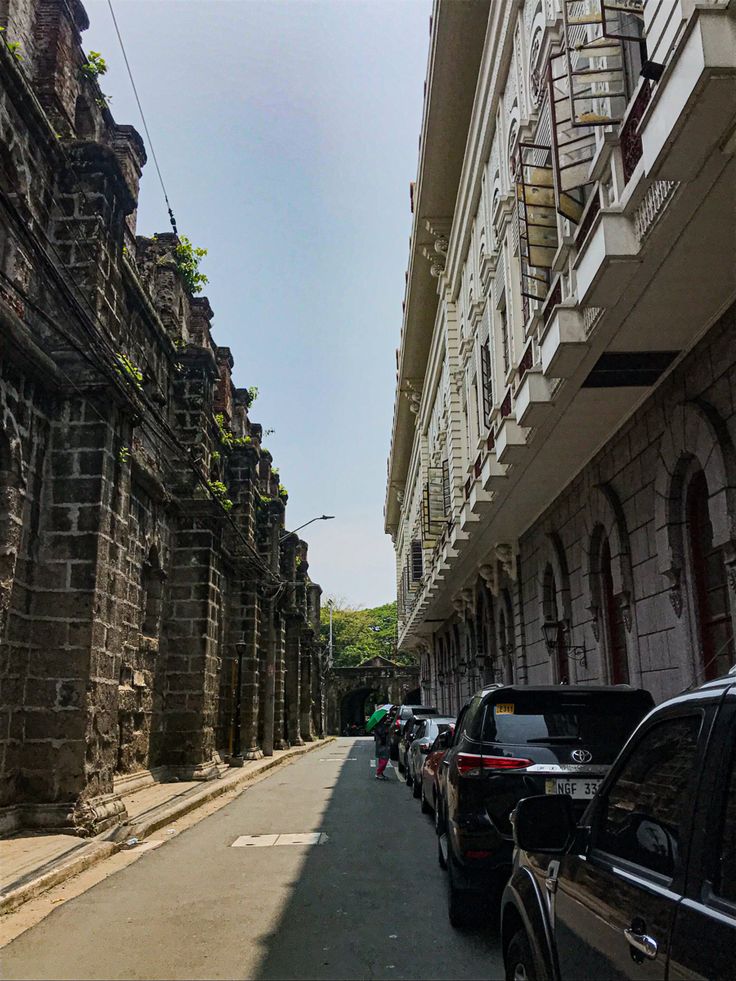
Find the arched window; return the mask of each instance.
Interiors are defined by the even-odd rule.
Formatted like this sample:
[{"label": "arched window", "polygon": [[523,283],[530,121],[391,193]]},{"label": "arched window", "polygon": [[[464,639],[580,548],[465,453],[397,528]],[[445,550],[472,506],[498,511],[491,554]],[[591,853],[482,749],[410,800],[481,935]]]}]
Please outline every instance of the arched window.
[{"label": "arched window", "polygon": [[687,534],[692,575],[694,600],[701,660],[699,667],[700,680],[709,680],[725,673],[734,662],[734,648],[726,572],[722,549],[713,545],[713,532],[708,507],[709,493],[704,471],[698,470],[691,479],[687,489],[686,506]]},{"label": "arched window", "polygon": [[621,606],[616,600],[614,591],[611,552],[608,538],[603,538],[600,547],[600,595],[602,600],[605,646],[608,659],[610,680],[612,684],[629,684],[628,656],[626,640],[626,629]]},{"label": "arched window", "polygon": [[555,648],[553,655],[553,666],[554,680],[558,683],[567,685],[570,681],[569,663],[567,657],[564,632],[564,621],[559,610],[557,585],[552,564],[547,564],[544,575],[543,586],[543,606],[545,621],[557,624],[557,636]]}]

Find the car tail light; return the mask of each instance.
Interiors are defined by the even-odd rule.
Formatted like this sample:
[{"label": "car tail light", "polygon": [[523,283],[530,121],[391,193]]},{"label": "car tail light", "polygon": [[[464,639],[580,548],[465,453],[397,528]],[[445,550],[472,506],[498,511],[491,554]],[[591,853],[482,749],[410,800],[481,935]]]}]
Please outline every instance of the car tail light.
[{"label": "car tail light", "polygon": [[482,859],[490,857],[492,853],[488,850],[468,850],[463,853],[466,859]]},{"label": "car tail light", "polygon": [[458,753],[457,758],[458,773],[464,776],[478,776],[482,770],[492,770],[501,771],[523,769],[533,764],[531,760],[522,758],[503,757],[466,753]]}]

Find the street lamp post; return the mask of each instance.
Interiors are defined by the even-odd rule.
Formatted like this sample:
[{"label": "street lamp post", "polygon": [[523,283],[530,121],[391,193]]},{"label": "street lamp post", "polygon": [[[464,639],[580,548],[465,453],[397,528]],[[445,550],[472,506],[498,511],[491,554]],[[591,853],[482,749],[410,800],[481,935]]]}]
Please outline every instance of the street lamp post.
[{"label": "street lamp post", "polygon": [[316,521],[321,521],[332,520],[335,516],[322,514],[324,515],[318,516],[313,518],[291,531],[286,532],[279,537],[279,542],[282,542],[289,537],[298,531]]}]

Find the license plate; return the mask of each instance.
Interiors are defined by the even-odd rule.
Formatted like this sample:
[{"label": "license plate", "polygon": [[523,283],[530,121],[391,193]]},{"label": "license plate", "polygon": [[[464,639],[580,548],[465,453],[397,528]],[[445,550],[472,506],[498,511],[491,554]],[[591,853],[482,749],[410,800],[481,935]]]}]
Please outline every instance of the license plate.
[{"label": "license plate", "polygon": [[589,799],[594,796],[601,781],[593,779],[589,780],[579,779],[568,779],[548,778],[545,782],[545,790],[547,794],[566,794],[575,799]]}]

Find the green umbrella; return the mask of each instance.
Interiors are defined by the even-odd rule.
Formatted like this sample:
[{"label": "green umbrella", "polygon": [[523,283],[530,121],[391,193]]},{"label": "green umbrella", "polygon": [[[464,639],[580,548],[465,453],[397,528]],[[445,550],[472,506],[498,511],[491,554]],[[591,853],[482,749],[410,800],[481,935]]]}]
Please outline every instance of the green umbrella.
[{"label": "green umbrella", "polygon": [[368,733],[387,715],[388,711],[386,708],[378,708],[372,715],[367,722],[365,728],[366,733]]}]

